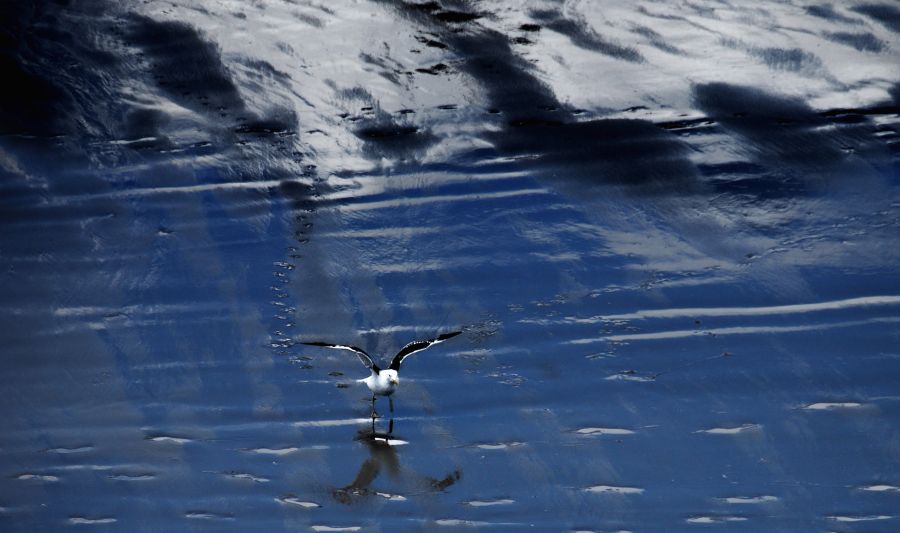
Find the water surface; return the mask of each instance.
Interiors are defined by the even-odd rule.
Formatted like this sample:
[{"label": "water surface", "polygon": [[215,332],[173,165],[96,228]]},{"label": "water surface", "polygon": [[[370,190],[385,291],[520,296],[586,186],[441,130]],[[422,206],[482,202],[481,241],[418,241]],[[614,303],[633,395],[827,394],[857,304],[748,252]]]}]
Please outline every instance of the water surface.
[{"label": "water surface", "polygon": [[[0,313],[4,368],[0,376],[0,523],[4,530],[434,530],[663,531],[721,529],[748,531],[894,531],[900,522],[898,343],[900,315],[898,165],[900,9],[890,3],[712,2],[337,2],[9,2],[4,4],[0,133]],[[465,333],[405,362],[390,442],[371,440],[366,372],[352,354],[298,344],[318,340],[355,344],[385,360],[408,342],[459,328]]]}]

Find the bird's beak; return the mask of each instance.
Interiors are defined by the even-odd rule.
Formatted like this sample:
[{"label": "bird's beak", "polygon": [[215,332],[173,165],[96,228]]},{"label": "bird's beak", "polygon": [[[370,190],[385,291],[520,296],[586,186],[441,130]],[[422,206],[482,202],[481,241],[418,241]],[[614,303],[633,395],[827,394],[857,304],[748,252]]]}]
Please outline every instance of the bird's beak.
[{"label": "bird's beak", "polygon": [[391,378],[390,381],[392,384],[397,385],[399,384],[399,380],[395,378]]}]

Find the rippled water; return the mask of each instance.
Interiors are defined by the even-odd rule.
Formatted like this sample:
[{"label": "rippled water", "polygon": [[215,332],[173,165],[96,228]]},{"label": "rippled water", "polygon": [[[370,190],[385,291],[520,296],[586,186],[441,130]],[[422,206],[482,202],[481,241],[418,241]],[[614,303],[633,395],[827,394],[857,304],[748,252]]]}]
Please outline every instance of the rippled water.
[{"label": "rippled water", "polygon": [[[332,2],[219,0],[215,2],[7,2],[0,5],[3,51],[0,120],[0,310],[3,371],[0,375],[0,527],[20,531],[114,528],[124,530],[586,530],[896,531],[900,525],[900,333],[898,130],[900,123],[900,9],[894,3],[731,2]],[[366,371],[352,354],[298,344],[320,340],[354,344],[386,360],[405,343],[456,329],[464,333],[405,362],[390,439],[371,440]]]}]

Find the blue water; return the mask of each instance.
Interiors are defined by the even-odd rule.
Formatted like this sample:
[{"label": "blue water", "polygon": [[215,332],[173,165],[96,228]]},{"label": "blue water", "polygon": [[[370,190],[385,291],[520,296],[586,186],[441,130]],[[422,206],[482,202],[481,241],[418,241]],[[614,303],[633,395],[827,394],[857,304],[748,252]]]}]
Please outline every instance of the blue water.
[{"label": "blue water", "polygon": [[[14,2],[3,4],[0,129],[0,346],[0,527],[5,531],[85,529],[376,531],[380,530],[639,531],[896,531],[900,522],[900,394],[898,130],[900,123],[900,11],[892,4],[805,5],[800,3],[648,2],[624,6],[586,2],[323,3],[273,2]],[[372,439],[367,372],[352,353],[301,345],[318,340],[357,345],[385,362],[406,343],[458,329],[464,333],[406,360],[392,415],[381,398],[375,431],[394,430],[388,441]]]}]

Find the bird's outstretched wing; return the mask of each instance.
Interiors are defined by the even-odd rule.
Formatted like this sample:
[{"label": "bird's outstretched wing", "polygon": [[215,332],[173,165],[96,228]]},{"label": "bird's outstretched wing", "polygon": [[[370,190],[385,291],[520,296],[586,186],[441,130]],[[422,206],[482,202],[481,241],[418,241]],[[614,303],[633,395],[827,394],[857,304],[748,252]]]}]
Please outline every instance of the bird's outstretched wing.
[{"label": "bird's outstretched wing", "polygon": [[434,339],[412,342],[403,347],[394,357],[389,367],[390,369],[399,370],[401,364],[406,357],[412,354],[425,349],[435,344],[439,343],[456,336],[462,333],[461,330],[449,333],[443,334]]},{"label": "bird's outstretched wing", "polygon": [[323,347],[334,349],[338,349],[347,350],[355,352],[360,361],[368,368],[378,374],[380,370],[369,355],[362,349],[354,346],[334,344],[322,342],[304,342],[300,344]]}]

